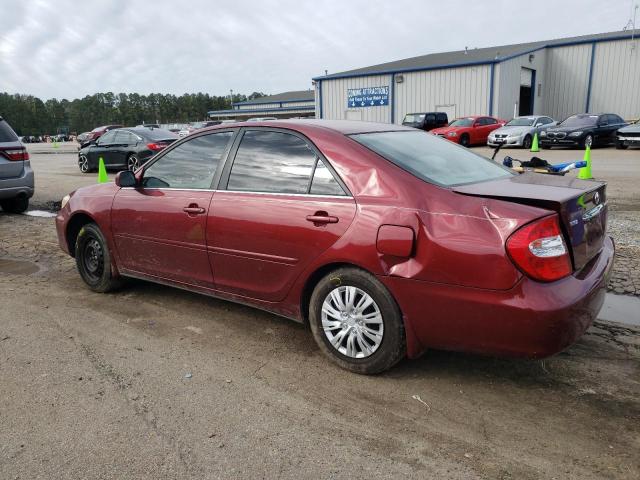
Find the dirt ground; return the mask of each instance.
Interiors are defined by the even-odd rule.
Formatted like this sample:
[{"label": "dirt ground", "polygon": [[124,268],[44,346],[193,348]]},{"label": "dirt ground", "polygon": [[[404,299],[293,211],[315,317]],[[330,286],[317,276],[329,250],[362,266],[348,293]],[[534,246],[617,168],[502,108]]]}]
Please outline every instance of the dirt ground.
[{"label": "dirt ground", "polygon": [[[429,350],[420,360],[406,361],[383,375],[363,377],[340,370],[322,356],[305,327],[264,312],[170,288],[135,280],[118,293],[103,295],[87,291],[76,271],[74,261],[58,250],[53,219],[0,214],[0,479],[64,478],[276,478],[639,479],[640,466],[640,331],[615,323],[598,321],[574,347],[545,361],[513,361]],[[77,171],[72,148],[66,154],[32,154],[38,185],[33,207],[49,208],[68,191],[96,180]],[[640,151],[596,150],[617,155],[609,170],[611,199],[619,211],[632,215],[640,201]],[[581,152],[560,151],[557,156],[576,156]],[[593,172],[597,177],[600,167],[596,159]]]}]

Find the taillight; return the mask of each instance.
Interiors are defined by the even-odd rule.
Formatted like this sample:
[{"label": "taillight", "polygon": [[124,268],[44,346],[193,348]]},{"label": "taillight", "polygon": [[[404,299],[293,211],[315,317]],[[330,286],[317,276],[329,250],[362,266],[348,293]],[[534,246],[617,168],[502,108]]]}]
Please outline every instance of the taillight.
[{"label": "taillight", "polygon": [[554,214],[524,226],[512,234],[506,242],[506,249],[515,264],[526,274],[533,279],[546,282],[556,281],[572,273],[572,267],[568,249],[560,229],[558,215]]},{"label": "taillight", "polygon": [[148,149],[154,151],[158,151],[163,149],[167,146],[163,144],[153,143],[148,143],[147,146]]},{"label": "taillight", "polygon": [[29,155],[26,149],[10,149],[6,150],[0,150],[8,159],[10,161],[24,161],[29,160]]}]

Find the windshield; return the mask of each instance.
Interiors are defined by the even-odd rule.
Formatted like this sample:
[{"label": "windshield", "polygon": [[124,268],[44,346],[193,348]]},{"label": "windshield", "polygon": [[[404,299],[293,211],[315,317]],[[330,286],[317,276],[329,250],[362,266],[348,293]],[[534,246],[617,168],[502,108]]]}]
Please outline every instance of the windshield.
[{"label": "windshield", "polygon": [[423,121],[425,117],[425,114],[407,114],[404,119],[402,123],[419,123]]},{"label": "windshield", "polygon": [[569,117],[562,122],[559,126],[566,127],[572,127],[591,126],[596,125],[598,117],[597,115],[576,115]]},{"label": "windshield", "polygon": [[191,124],[192,128],[197,129],[203,128],[204,127],[204,123],[202,122],[195,122]]},{"label": "windshield", "polygon": [[519,118],[515,118],[510,121],[505,125],[507,126],[531,126],[535,123],[535,118],[527,117],[521,117]]},{"label": "windshield", "polygon": [[474,183],[512,176],[512,172],[492,161],[443,139],[418,131],[395,131],[352,135],[351,138],[372,150],[403,169],[426,182],[448,187],[463,184]]},{"label": "windshield", "polygon": [[457,119],[453,121],[449,124],[449,126],[454,127],[463,127],[472,126],[475,119],[471,118],[463,118],[461,119]]}]

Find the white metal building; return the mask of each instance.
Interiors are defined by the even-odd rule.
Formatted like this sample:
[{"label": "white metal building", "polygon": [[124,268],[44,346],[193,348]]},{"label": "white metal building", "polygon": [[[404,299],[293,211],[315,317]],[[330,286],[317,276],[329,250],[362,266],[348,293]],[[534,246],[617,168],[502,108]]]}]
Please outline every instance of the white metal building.
[{"label": "white metal building", "polygon": [[210,111],[208,114],[212,119],[230,119],[245,120],[252,117],[272,117],[281,118],[304,117],[314,116],[315,112],[315,95],[313,90],[305,90],[301,91],[290,91],[242,102],[233,103],[231,110]]},{"label": "white metal building", "polygon": [[316,94],[316,118],[347,119],[394,123],[401,123],[406,113],[433,111],[446,111],[450,119],[470,115],[494,115],[507,120],[515,115],[544,114],[560,120],[573,113],[590,112],[607,112],[616,113],[627,119],[640,118],[640,30],[597,34],[578,37],[426,55],[314,78]]}]

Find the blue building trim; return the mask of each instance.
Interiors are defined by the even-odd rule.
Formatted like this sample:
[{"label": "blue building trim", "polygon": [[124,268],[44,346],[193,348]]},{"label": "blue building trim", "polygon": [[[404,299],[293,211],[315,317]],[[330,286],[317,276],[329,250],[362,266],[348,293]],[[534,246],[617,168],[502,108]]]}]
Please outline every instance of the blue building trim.
[{"label": "blue building trim", "polygon": [[318,79],[318,89],[319,109],[319,118],[322,119],[323,117],[323,105],[322,86],[322,81]]},{"label": "blue building trim", "polygon": [[495,63],[492,63],[490,67],[490,75],[489,98],[489,102],[488,115],[493,115],[493,109],[494,87],[495,65]]},{"label": "blue building trim", "polygon": [[548,48],[554,48],[572,46],[586,44],[592,44],[631,39],[634,34],[630,33],[613,37],[598,39],[590,39],[544,44],[529,50],[514,53],[504,57],[499,57],[493,60],[485,60],[470,62],[463,62],[420,67],[416,67],[400,69],[392,69],[359,73],[355,72],[351,73],[339,73],[331,75],[313,78],[314,81],[325,80],[351,78],[381,75],[385,75],[444,69],[495,64]]},{"label": "blue building trim", "polygon": [[300,111],[315,111],[315,104],[308,106],[299,106],[289,107],[275,108],[253,109],[235,109],[223,110],[209,111],[207,112],[209,116],[214,115],[226,114],[231,115],[241,115],[257,113],[277,112]]},{"label": "blue building trim", "polygon": [[592,82],[594,62],[595,57],[596,43],[592,42],[591,55],[588,80],[587,89],[586,101],[585,112],[589,112],[590,108],[590,100],[591,96]]},{"label": "blue building trim", "polygon": [[255,105],[266,104],[282,104],[289,103],[310,102],[314,102],[314,99],[305,98],[305,99],[280,100],[264,101],[254,101],[238,102],[232,103],[232,106]]}]

